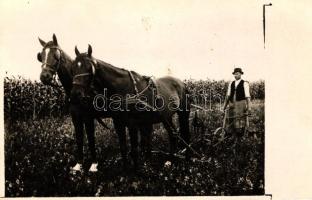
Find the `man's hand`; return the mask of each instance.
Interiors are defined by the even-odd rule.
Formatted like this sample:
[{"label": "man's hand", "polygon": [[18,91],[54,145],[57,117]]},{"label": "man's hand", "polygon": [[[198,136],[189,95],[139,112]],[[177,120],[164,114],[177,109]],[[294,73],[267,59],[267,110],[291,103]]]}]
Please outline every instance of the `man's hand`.
[{"label": "man's hand", "polygon": [[251,113],[251,108],[249,106],[247,109],[247,115],[250,115]]},{"label": "man's hand", "polygon": [[227,105],[228,107],[229,97],[227,96],[226,95],[225,100],[222,112],[225,113],[226,111]]}]

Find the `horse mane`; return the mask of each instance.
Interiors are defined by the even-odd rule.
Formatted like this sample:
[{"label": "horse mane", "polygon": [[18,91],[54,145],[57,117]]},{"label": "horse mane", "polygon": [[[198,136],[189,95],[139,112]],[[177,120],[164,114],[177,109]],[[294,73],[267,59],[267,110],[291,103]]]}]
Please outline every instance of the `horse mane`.
[{"label": "horse mane", "polygon": [[97,79],[98,83],[97,85],[101,87],[100,85],[104,85],[108,88],[111,88],[111,92],[112,91],[117,88],[121,89],[121,87],[124,92],[126,91],[130,91],[134,90],[135,92],[135,87],[139,87],[139,90],[145,87],[148,83],[149,79],[145,78],[148,76],[143,76],[136,72],[132,71],[122,68],[117,67],[111,64],[99,59],[93,59],[96,61],[97,65],[98,75]]},{"label": "horse mane", "polygon": [[121,70],[126,72],[127,71],[128,73],[128,70],[127,70],[123,68],[117,67],[111,64],[106,62],[99,59],[95,59],[99,65],[100,64],[102,67],[106,67],[114,69]]}]

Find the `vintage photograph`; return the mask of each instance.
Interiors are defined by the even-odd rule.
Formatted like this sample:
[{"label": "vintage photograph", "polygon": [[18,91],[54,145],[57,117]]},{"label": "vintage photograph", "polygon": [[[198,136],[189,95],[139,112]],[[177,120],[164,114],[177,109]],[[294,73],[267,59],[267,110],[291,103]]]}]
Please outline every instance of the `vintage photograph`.
[{"label": "vintage photograph", "polygon": [[5,197],[72,197],[131,196],[265,196],[265,80],[266,50],[269,46],[270,10],[273,5],[269,2],[252,1],[239,4],[235,1],[222,4],[217,1],[64,1],[26,1],[3,1],[0,5],[10,27],[1,31],[0,41],[8,49],[1,51],[1,64],[4,69],[3,82],[5,191]]}]

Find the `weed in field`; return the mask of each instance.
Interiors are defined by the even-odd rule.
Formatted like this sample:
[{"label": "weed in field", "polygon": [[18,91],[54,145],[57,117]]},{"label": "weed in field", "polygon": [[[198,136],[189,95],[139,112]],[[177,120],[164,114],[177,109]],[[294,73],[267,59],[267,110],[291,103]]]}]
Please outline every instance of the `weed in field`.
[{"label": "weed in field", "polygon": [[[211,131],[221,125],[222,114],[218,111],[201,113],[201,117],[204,121],[208,141],[199,140],[194,147],[199,152],[204,156],[204,162],[199,162],[193,159],[189,161],[178,159],[166,164],[168,157],[161,154],[154,154],[149,162],[141,162],[142,169],[137,173],[123,171],[119,150],[118,138],[114,131],[109,131],[97,125],[96,132],[96,143],[99,165],[99,172],[91,175],[87,170],[91,163],[89,159],[85,159],[83,166],[84,173],[75,175],[70,174],[70,167],[74,165],[75,142],[73,132],[73,127],[69,117],[39,119],[35,120],[17,120],[9,124],[5,122],[5,178],[6,196],[117,196],[148,195],[247,195],[264,194],[264,107],[263,102],[258,102],[252,109],[253,115],[251,119],[251,133],[243,137],[240,143],[234,146],[234,140],[225,140],[215,147],[211,146],[219,141],[221,137],[211,135]],[[168,152],[168,137],[163,127],[159,125],[155,125],[152,144],[153,148]],[[201,136],[192,134],[192,141]],[[112,126],[111,120],[107,120],[108,125]],[[87,155],[87,145],[85,144],[85,155]]]}]

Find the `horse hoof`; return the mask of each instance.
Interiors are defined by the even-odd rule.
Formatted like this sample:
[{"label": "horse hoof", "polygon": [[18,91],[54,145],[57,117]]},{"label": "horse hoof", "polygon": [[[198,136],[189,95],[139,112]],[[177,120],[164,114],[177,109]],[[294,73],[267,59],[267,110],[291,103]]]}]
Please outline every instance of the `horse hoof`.
[{"label": "horse hoof", "polygon": [[96,172],[99,170],[97,169],[98,163],[92,163],[91,167],[89,168],[89,172]]},{"label": "horse hoof", "polygon": [[82,170],[82,165],[79,163],[78,163],[72,168],[71,169],[71,170],[74,175],[78,172],[81,172]]},{"label": "horse hoof", "polygon": [[169,169],[172,165],[171,161],[166,161],[164,164],[164,168]]}]

